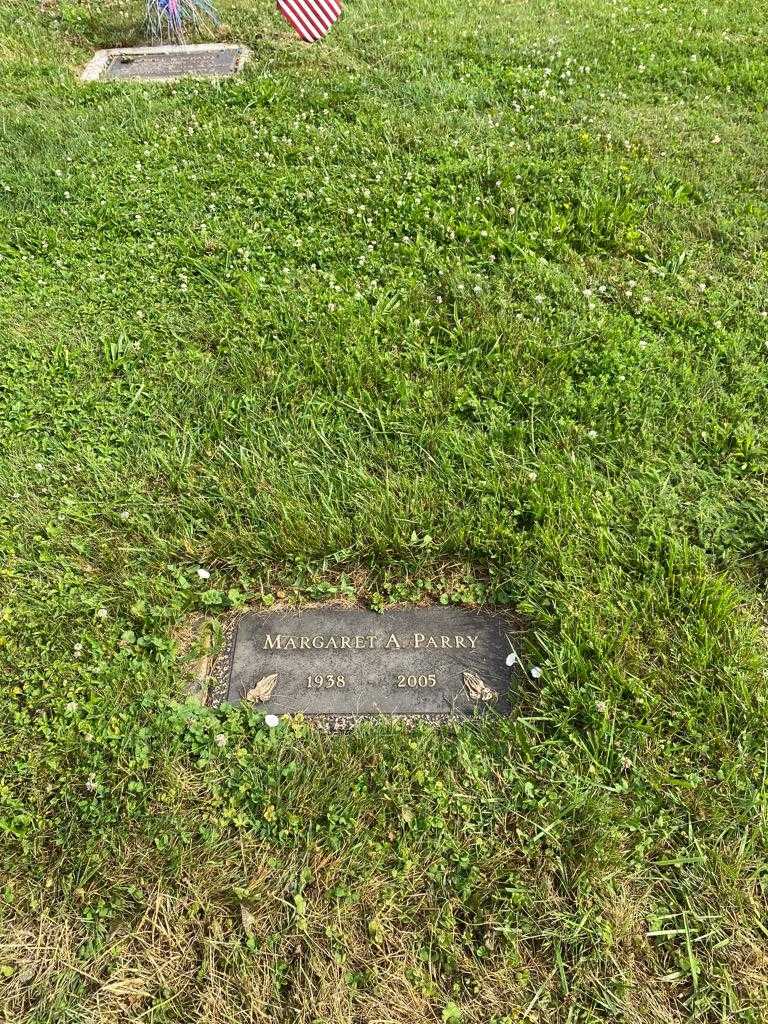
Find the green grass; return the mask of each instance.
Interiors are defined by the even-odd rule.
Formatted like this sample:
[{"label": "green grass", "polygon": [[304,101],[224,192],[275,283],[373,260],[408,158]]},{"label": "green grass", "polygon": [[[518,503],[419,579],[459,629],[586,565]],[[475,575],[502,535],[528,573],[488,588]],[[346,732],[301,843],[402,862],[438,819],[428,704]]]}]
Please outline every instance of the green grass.
[{"label": "green grass", "polygon": [[[388,4],[357,0],[324,44],[303,48],[270,7],[231,0],[223,36],[252,46],[253,60],[240,80],[149,87],[77,84],[75,73],[95,47],[137,41],[138,8],[64,1],[48,9],[14,0],[0,12],[0,431],[1,628],[0,773],[0,1019],[9,1024],[247,1024],[519,1024],[768,1021],[768,789],[766,595],[768,496],[768,123],[768,31],[763,3],[556,2]],[[518,692],[513,719],[441,732],[370,726],[331,740],[298,721],[269,732],[251,709],[206,710],[184,699],[192,624],[201,612],[334,596],[375,606],[422,599],[512,605],[528,621],[524,657],[545,671]]]}]

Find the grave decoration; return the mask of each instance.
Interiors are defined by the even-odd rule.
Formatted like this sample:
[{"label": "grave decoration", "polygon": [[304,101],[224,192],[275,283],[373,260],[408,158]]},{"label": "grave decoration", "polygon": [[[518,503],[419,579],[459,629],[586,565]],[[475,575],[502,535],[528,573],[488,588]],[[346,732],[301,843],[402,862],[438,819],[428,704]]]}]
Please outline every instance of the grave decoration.
[{"label": "grave decoration", "polygon": [[151,41],[158,44],[169,43],[183,44],[185,40],[185,32],[192,29],[197,31],[214,28],[220,23],[219,15],[210,0],[147,0],[146,17],[147,32]]},{"label": "grave decoration", "polygon": [[[185,44],[185,34],[190,30],[209,30],[218,26],[221,20],[211,0],[147,0],[146,23],[149,37],[153,43],[162,44],[166,43]],[[277,9],[304,42],[314,42],[323,38],[342,14],[342,8],[339,0],[276,0]]]}]

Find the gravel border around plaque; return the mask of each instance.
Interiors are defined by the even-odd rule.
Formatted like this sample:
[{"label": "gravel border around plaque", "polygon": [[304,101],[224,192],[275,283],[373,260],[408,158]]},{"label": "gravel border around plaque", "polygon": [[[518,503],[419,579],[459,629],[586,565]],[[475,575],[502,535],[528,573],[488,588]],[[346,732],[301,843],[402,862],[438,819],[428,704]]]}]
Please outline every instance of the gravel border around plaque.
[{"label": "gravel border around plaque", "polygon": [[[243,657],[249,668],[252,660],[255,672],[249,684],[259,685],[277,677],[268,674],[274,670],[279,673],[278,691],[288,682],[284,673],[293,677],[293,695],[286,695],[289,707],[270,691],[262,704],[257,700],[253,706],[267,714],[282,716],[301,715],[323,731],[340,732],[354,728],[358,723],[390,719],[405,724],[425,723],[436,726],[467,721],[489,710],[504,715],[510,714],[515,691],[527,676],[518,659],[515,644],[525,625],[508,609],[476,609],[439,606],[393,606],[380,615],[361,607],[340,602],[328,602],[297,607],[273,607],[269,609],[250,609],[233,617],[224,627],[224,641],[219,652],[208,665],[208,705],[214,707],[245,699]],[[361,680],[368,697],[361,702],[370,705],[371,684],[383,688],[376,691],[375,708],[365,707],[348,711],[340,707],[329,708],[327,712],[294,705],[299,695],[295,688],[295,676],[320,670],[312,666],[314,655],[304,647],[285,662],[286,650],[261,654],[264,628],[304,627],[325,619],[330,630],[337,616],[341,627],[359,622],[361,629],[367,631],[366,654],[359,648],[349,651],[348,657],[358,663],[381,658],[382,639],[375,641],[379,651],[374,655],[374,638],[370,635],[378,625],[399,620],[404,630],[412,632],[423,616],[433,619],[432,626],[439,628],[445,615],[447,628],[452,614],[460,618],[471,618],[484,634],[482,643],[492,642],[493,650],[488,649],[480,658],[483,675],[496,689],[488,689],[472,671],[476,666],[474,652],[435,652],[436,668],[438,685],[431,694],[439,694],[442,671],[450,664],[453,676],[451,706],[444,711],[423,700],[431,695],[425,691],[418,694],[422,699],[407,711],[393,705],[392,687],[403,670],[403,657],[424,658],[428,641],[422,642],[422,650],[408,655],[405,650],[394,652],[391,672],[385,671],[384,676],[394,675],[389,684],[382,677],[381,663],[373,673],[377,680]],[[486,693],[479,698],[476,692],[469,701],[466,688],[477,682]],[[323,701],[312,701],[305,695],[307,702],[323,705]],[[414,704],[414,699],[406,699],[405,704]],[[273,662],[282,659],[282,668]],[[416,698],[411,692],[403,697]],[[423,667],[414,671],[428,671]]]},{"label": "gravel border around plaque", "polygon": [[250,55],[250,49],[240,44],[204,43],[199,44],[116,48],[97,51],[82,71],[79,79],[84,82],[104,81],[137,82],[170,82],[185,78],[213,78],[230,77],[239,73]]}]

